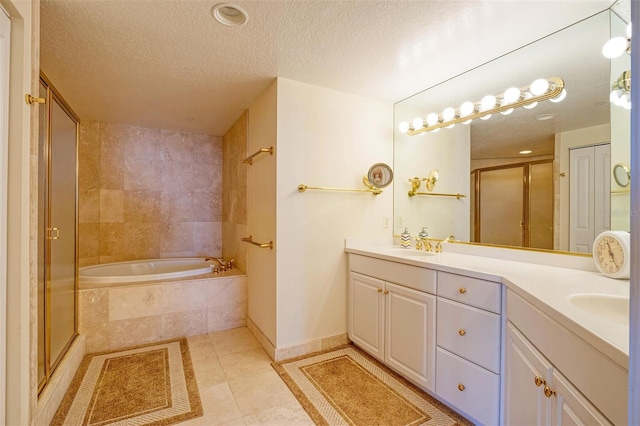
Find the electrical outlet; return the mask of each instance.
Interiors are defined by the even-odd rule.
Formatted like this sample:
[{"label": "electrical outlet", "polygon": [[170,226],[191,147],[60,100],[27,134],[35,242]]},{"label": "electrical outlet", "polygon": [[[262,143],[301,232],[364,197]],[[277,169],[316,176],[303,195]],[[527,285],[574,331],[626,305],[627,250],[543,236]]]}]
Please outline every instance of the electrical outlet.
[{"label": "electrical outlet", "polygon": [[389,228],[389,217],[385,216],[383,216],[383,228]]},{"label": "electrical outlet", "polygon": [[401,227],[404,226],[403,218],[399,216],[396,219],[396,225],[397,227]]}]

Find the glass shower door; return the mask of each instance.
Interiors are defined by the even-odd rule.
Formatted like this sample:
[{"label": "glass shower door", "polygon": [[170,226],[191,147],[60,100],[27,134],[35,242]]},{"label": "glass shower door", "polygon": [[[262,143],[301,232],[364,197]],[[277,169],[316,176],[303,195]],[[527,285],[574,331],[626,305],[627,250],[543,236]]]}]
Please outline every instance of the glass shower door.
[{"label": "glass shower door", "polygon": [[77,119],[47,80],[42,76],[39,96],[47,101],[40,106],[39,187],[39,227],[38,260],[38,374],[39,392],[43,389],[55,369],[77,334],[77,149]]},{"label": "glass shower door", "polygon": [[48,275],[49,283],[50,347],[50,357],[52,365],[56,363],[75,334],[76,302],[76,165],[76,123],[59,104],[55,96],[52,96],[50,125],[51,126],[49,197],[49,224],[47,237],[49,242],[49,262]]}]

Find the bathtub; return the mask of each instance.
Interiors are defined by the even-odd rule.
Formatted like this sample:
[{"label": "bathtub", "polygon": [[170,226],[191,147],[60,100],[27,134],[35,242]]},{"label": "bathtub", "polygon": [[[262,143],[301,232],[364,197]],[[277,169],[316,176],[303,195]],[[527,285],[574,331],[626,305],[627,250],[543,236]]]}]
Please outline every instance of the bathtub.
[{"label": "bathtub", "polygon": [[79,333],[85,336],[86,353],[109,351],[186,336],[198,335],[221,330],[245,326],[247,321],[248,297],[248,279],[242,270],[235,268],[214,274],[209,262],[204,262],[204,258],[172,258],[122,262],[80,268],[78,312],[79,310]]},{"label": "bathtub", "polygon": [[212,272],[211,262],[205,262],[204,258],[167,258],[163,259],[155,259],[119,262],[83,267],[79,269],[79,280],[80,284],[95,285],[103,284],[108,285],[122,283],[129,283],[145,281],[154,281],[181,278],[210,273]]}]

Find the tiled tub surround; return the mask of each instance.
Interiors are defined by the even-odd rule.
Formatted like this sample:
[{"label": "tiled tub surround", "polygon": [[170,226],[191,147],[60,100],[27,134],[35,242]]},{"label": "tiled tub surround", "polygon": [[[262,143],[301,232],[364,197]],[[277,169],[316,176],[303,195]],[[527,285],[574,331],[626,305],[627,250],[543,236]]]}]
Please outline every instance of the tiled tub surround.
[{"label": "tiled tub surround", "polygon": [[197,256],[222,256],[222,177],[223,161],[221,137],[90,121],[80,123],[79,153],[79,250],[80,266],[139,259]]},{"label": "tiled tub surround", "polygon": [[152,342],[245,326],[247,314],[247,277],[240,271],[236,269],[218,274],[208,274],[187,279],[136,283],[101,288],[83,289],[81,281],[79,295],[79,332],[86,337],[86,352],[90,353],[117,349]]}]

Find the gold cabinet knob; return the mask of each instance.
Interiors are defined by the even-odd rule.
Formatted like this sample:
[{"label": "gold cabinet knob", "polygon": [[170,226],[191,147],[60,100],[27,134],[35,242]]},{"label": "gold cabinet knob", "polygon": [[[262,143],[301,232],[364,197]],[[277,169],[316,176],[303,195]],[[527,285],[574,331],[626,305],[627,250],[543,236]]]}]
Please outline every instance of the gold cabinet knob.
[{"label": "gold cabinet knob", "polygon": [[464,336],[466,333],[467,332],[463,329],[460,329],[458,332],[458,333],[460,336]]},{"label": "gold cabinet knob", "polygon": [[534,381],[535,385],[539,387],[543,384],[545,384],[545,380],[538,376],[535,376]]},{"label": "gold cabinet knob", "polygon": [[459,291],[460,294],[465,294],[467,292],[466,288],[460,288]]},{"label": "gold cabinet knob", "polygon": [[464,391],[465,390],[465,386],[463,384],[459,384],[458,386],[458,390],[460,391]]},{"label": "gold cabinet knob", "polygon": [[556,394],[556,392],[557,391],[553,390],[547,386],[545,386],[544,389],[544,393],[547,398],[550,398]]},{"label": "gold cabinet knob", "polygon": [[384,290],[384,294],[387,295],[385,294],[389,294],[389,290]]},{"label": "gold cabinet knob", "polygon": [[378,288],[377,291],[379,293],[381,293],[383,290],[380,288]]}]

